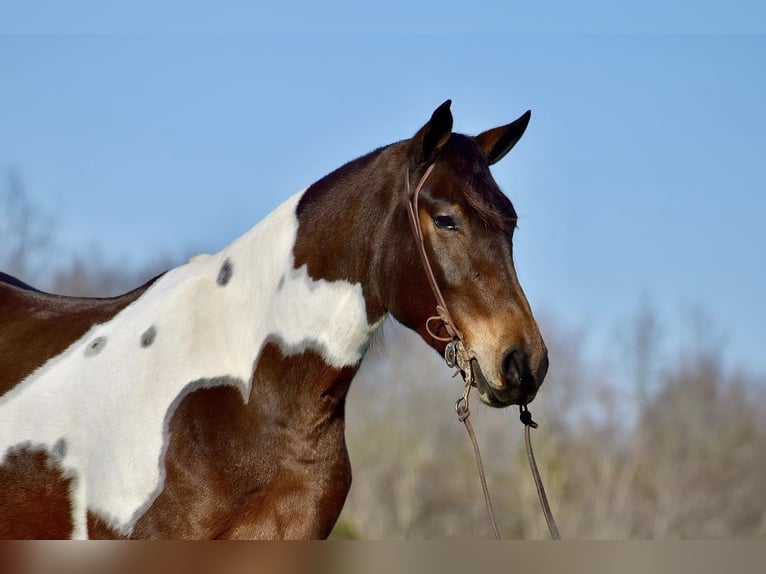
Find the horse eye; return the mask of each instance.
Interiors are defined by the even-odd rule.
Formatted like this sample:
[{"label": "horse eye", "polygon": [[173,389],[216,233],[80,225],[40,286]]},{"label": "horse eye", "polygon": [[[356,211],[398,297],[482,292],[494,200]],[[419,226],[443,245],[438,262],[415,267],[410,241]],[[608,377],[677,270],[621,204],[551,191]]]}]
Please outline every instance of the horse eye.
[{"label": "horse eye", "polygon": [[433,218],[435,226],[440,229],[453,231],[458,229],[458,225],[456,219],[451,216],[447,215],[439,215]]}]

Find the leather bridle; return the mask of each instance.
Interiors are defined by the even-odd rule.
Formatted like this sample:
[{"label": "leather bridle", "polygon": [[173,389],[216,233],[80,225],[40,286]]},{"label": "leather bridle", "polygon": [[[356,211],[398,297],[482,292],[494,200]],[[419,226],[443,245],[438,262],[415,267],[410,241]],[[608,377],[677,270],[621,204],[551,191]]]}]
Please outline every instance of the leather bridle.
[{"label": "leather bridle", "polygon": [[[469,387],[475,382],[473,371],[470,362],[474,354],[468,350],[462,333],[457,327],[449,311],[434,274],[425,247],[424,236],[420,222],[418,205],[419,195],[425,183],[435,167],[435,163],[431,163],[427,168],[419,180],[414,190],[410,190],[410,182],[409,165],[405,172],[405,186],[408,200],[407,205],[409,220],[415,238],[418,251],[423,267],[437,303],[436,308],[437,314],[428,318],[425,325],[428,333],[435,340],[448,343],[445,349],[445,359],[451,367],[457,367],[460,371]],[[433,321],[440,321],[449,336],[445,338],[430,328]]]},{"label": "leather bridle", "polygon": [[[465,384],[463,395],[457,400],[455,407],[459,420],[464,424],[473,446],[486,506],[493,531],[496,538],[501,539],[488,489],[483,465],[476,436],[469,418],[470,414],[468,402],[471,388],[476,385],[475,377],[471,363],[476,355],[467,347],[462,333],[457,327],[449,311],[434,274],[425,247],[424,236],[419,216],[418,202],[420,193],[436,165],[435,161],[424,170],[413,191],[410,186],[410,169],[408,164],[405,169],[405,184],[408,216],[421,262],[436,301],[436,315],[429,317],[425,323],[426,331],[435,340],[447,343],[444,352],[445,361],[450,368],[456,368],[461,375]],[[551,537],[555,540],[559,540],[560,536],[547,499],[531,445],[530,428],[537,428],[526,405],[520,405],[520,418],[525,427],[525,443],[527,454],[540,502]],[[447,333],[447,337],[440,335],[430,327],[433,321],[438,321]]]}]

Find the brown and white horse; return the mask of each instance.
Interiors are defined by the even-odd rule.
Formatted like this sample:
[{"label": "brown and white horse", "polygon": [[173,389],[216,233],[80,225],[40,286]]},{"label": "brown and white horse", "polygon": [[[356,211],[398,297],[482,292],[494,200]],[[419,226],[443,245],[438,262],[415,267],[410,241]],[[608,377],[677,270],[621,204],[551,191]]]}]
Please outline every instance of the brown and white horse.
[{"label": "brown and white horse", "polygon": [[435,304],[408,221],[405,176],[417,180],[431,164],[435,166],[420,194],[419,214],[426,250],[444,298],[476,361],[478,390],[484,403],[497,407],[531,402],[547,372],[547,351],[514,269],[511,244],[517,215],[488,170],[514,146],[528,126],[529,112],[510,124],[470,137],[453,132],[448,100],[412,139],[386,146],[345,165],[289,199],[255,227],[216,255],[198,257],[125,295],[108,299],[82,299],[45,294],[15,280],[0,278],[0,538],[320,538],[328,535],[342,509],[352,478],[344,437],[344,403],[350,383],[374,333],[389,314],[417,332],[440,353],[445,346],[425,329]]}]

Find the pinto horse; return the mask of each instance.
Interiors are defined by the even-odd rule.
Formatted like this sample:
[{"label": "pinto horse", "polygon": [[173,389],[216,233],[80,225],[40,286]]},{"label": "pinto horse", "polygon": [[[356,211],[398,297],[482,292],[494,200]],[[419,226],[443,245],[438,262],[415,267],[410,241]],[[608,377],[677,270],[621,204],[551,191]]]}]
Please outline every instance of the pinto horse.
[{"label": "pinto horse", "polygon": [[408,221],[406,189],[429,169],[417,209],[425,247],[435,278],[470,351],[480,398],[494,408],[531,402],[544,378],[548,367],[547,351],[515,272],[511,251],[517,213],[488,170],[510,150],[526,130],[530,114],[474,137],[453,133],[449,100],[440,106],[413,138],[386,146],[348,163],[286,201],[260,223],[217,254],[197,257],[122,296],[102,299],[71,298],[44,293],[6,275],[0,278],[0,538],[320,538],[328,536],[343,506],[352,479],[344,434],[345,395],[373,336],[388,315],[419,333],[439,353],[446,345],[427,324],[435,303]]}]

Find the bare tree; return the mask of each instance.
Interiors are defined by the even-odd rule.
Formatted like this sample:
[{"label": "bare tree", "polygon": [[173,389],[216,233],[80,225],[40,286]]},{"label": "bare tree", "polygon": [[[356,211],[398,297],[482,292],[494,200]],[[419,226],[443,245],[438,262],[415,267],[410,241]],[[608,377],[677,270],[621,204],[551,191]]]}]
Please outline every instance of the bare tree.
[{"label": "bare tree", "polygon": [[640,300],[636,313],[622,328],[618,333],[617,339],[622,348],[622,354],[620,360],[626,373],[636,400],[641,407],[646,405],[655,389],[657,381],[657,371],[660,360],[662,329],[651,301],[648,295],[644,295]]},{"label": "bare tree", "polygon": [[[766,399],[753,375],[726,373],[709,317],[703,323],[705,334],[691,334],[693,352],[672,353],[660,346],[653,334],[657,324],[645,305],[632,326],[634,348],[624,347],[623,362],[633,365],[645,394],[624,393],[599,376],[599,368],[585,360],[579,331],[567,332],[548,320],[545,331],[552,357],[550,378],[532,407],[541,427],[534,434],[538,462],[563,535],[569,538],[706,538],[766,536]],[[349,447],[355,480],[341,522],[355,533],[368,538],[414,537],[429,538],[490,536],[470,446],[451,409],[460,382],[450,380],[440,359],[412,334],[398,327],[387,333],[384,353],[372,351],[350,392],[347,410]],[[528,469],[516,412],[498,411],[473,405],[475,423],[502,532],[509,538],[546,538],[547,534]],[[684,358],[643,370],[636,363],[645,351],[650,362],[660,356]],[[632,401],[633,417],[613,415],[625,411],[622,401]]]},{"label": "bare tree", "polygon": [[72,296],[87,297],[105,297],[118,295],[128,291],[142,284],[151,278],[165,271],[173,266],[173,260],[166,256],[160,256],[136,267],[124,267],[108,263],[98,251],[91,251],[89,255],[75,257],[65,266],[60,267],[54,272],[49,284],[49,289],[55,293]]},{"label": "bare tree", "polygon": [[53,235],[53,218],[43,211],[29,194],[17,169],[11,167],[7,172],[4,185],[0,191],[0,269],[27,282],[36,282],[49,259]]}]

